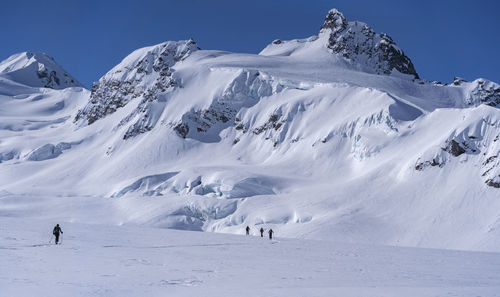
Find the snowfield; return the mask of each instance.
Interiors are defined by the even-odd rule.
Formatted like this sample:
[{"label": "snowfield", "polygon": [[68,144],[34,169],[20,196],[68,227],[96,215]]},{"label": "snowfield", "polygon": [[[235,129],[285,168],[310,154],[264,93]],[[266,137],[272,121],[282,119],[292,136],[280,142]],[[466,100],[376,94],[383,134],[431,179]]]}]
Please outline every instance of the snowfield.
[{"label": "snowfield", "polygon": [[32,220],[1,217],[0,221],[1,245],[0,261],[3,267],[0,271],[0,284],[3,296],[232,296],[395,296],[485,296],[500,296],[500,254],[366,245],[334,242],[277,238],[272,240],[255,236],[217,234],[124,226],[118,227],[113,226],[63,223],[63,241],[61,245],[49,244],[51,221]]},{"label": "snowfield", "polygon": [[[482,78],[469,82],[457,77],[451,83],[431,82],[421,79],[411,61],[387,34],[378,34],[362,22],[348,22],[338,10],[330,10],[318,35],[289,41],[275,40],[258,55],[203,50],[192,40],[170,41],[136,50],[86,90],[46,54],[19,53],[0,63],[0,233],[1,296],[160,296],[227,295],[270,296],[499,296],[500,208],[500,85]],[[246,226],[275,230],[278,241],[242,236]],[[50,229],[59,222],[65,232],[63,246],[49,245]]]}]

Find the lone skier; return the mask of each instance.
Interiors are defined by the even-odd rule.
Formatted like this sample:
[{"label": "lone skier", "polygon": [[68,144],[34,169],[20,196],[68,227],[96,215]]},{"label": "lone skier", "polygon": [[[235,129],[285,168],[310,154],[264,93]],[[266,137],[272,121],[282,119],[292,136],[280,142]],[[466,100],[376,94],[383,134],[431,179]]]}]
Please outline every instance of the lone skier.
[{"label": "lone skier", "polygon": [[63,232],[58,223],[54,228],[53,230],[53,234],[55,237],[55,244],[58,244],[59,240],[60,233],[61,235]]},{"label": "lone skier", "polygon": [[248,225],[246,228],[246,235],[249,235],[250,229],[250,228]]},{"label": "lone skier", "polygon": [[261,237],[263,237],[264,229],[262,228],[260,228],[260,231],[259,229]]},{"label": "lone skier", "polygon": [[271,228],[268,232],[269,236],[269,239],[272,240],[272,237],[274,232]]}]

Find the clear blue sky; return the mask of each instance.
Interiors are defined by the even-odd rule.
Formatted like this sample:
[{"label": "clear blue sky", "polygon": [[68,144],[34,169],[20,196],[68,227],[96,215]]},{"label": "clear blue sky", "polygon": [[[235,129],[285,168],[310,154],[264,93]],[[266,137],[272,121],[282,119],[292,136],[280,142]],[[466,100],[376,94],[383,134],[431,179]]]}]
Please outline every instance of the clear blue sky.
[{"label": "clear blue sky", "polygon": [[274,39],[285,39],[303,38],[316,34],[329,8],[338,8],[351,21],[357,20],[368,23],[375,31],[388,33],[412,60],[420,76],[425,79],[450,82],[455,75],[471,80],[482,76],[500,83],[500,1],[488,0],[465,1],[429,0],[412,1],[392,0],[365,1],[343,0],[332,1],[320,0],[256,0],[248,1],[226,0],[199,0],[165,1],[145,0],[129,1],[23,0],[17,1],[2,1],[0,11],[1,61],[14,53],[25,51],[44,52],[51,56],[70,73],[87,86],[100,77],[135,49],[169,40],[194,39],[202,49],[218,49],[236,52],[257,53]]}]

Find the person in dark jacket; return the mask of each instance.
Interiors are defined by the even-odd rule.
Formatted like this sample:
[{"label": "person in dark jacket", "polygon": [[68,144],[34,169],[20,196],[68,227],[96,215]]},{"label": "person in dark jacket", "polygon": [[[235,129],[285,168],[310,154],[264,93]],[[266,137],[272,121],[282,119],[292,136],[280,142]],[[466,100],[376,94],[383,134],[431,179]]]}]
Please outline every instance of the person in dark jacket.
[{"label": "person in dark jacket", "polygon": [[268,232],[269,236],[269,239],[272,240],[272,237],[274,232],[271,228]]},{"label": "person in dark jacket", "polygon": [[248,225],[246,228],[246,235],[249,235],[250,229],[250,228]]},{"label": "person in dark jacket", "polygon": [[261,235],[261,237],[263,237],[264,229],[263,228],[259,228],[261,229],[259,230]]},{"label": "person in dark jacket", "polygon": [[54,228],[53,230],[53,234],[55,237],[55,244],[58,244],[59,240],[60,233],[61,235],[63,232],[58,223]]}]

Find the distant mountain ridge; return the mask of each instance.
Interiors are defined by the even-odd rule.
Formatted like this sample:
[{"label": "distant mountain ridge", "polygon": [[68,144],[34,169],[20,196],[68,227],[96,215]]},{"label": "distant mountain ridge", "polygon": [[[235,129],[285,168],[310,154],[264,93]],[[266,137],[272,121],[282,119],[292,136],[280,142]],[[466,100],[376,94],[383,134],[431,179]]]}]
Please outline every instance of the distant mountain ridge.
[{"label": "distant mountain ridge", "polygon": [[0,63],[0,75],[22,84],[33,87],[41,87],[55,89],[63,89],[69,87],[82,87],[82,85],[60,66],[56,63],[52,57],[42,53],[23,52],[11,56]]}]

